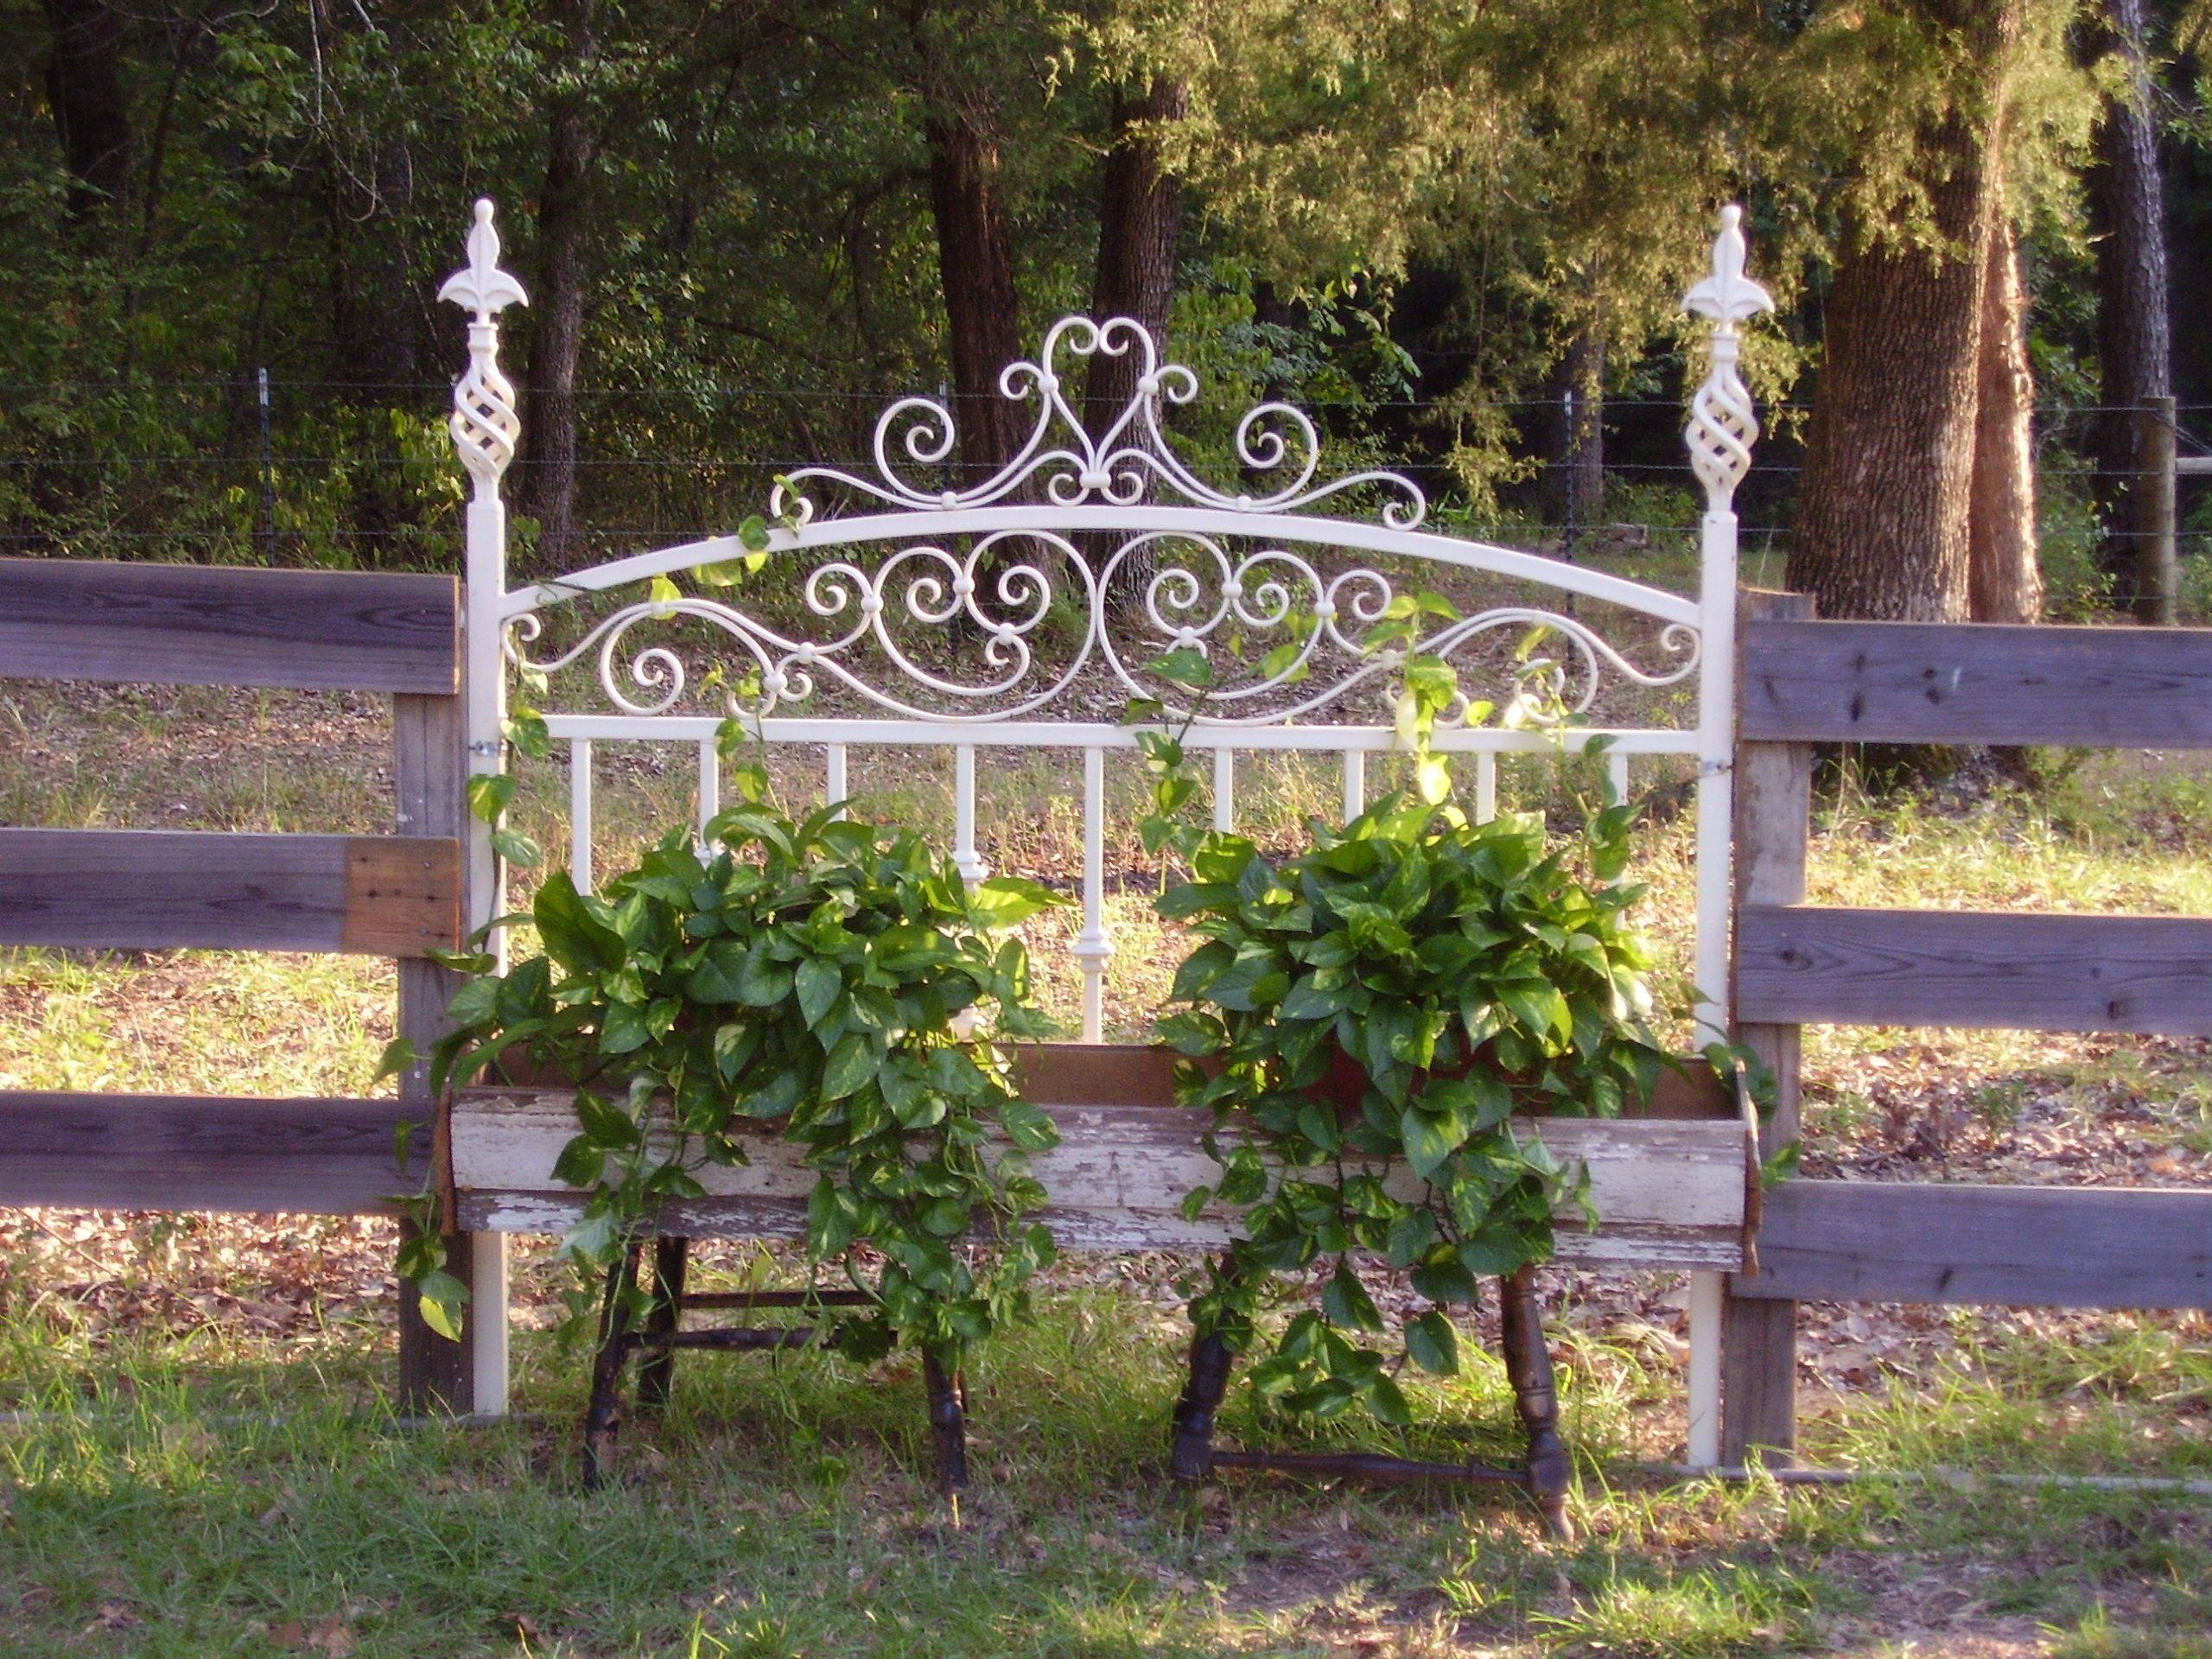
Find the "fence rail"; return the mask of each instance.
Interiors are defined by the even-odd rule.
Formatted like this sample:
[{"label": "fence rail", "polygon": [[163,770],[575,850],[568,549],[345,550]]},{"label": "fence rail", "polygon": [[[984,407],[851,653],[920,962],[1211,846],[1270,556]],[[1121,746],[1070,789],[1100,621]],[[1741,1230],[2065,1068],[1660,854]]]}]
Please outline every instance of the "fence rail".
[{"label": "fence rail", "polygon": [[167,949],[187,948],[333,952],[419,958],[433,949],[457,949],[461,940],[460,844],[450,837],[22,829],[0,829],[0,937],[13,944],[65,948]]},{"label": "fence rail", "polygon": [[1758,623],[1742,639],[1740,741],[1751,741],[1866,742],[2161,747],[2212,747],[2212,655],[2207,631],[2090,626],[1921,624],[1778,620]]},{"label": "fence rail", "polygon": [[389,1212],[391,1195],[421,1185],[429,1151],[428,1125],[411,1136],[407,1165],[398,1163],[395,1152],[403,1124],[420,1122],[421,1111],[394,1099],[207,1097],[45,1091],[0,1092],[0,1204],[148,1210],[347,1214]]},{"label": "fence rail", "polygon": [[458,588],[452,577],[18,558],[1,559],[0,677],[372,691],[451,696],[458,691]]},{"label": "fence rail", "polygon": [[1768,1192],[1759,1241],[1759,1273],[1733,1281],[1733,1294],[1752,1299],[1911,1302],[2135,1309],[2212,1307],[2212,1191],[1796,1180]]},{"label": "fence rail", "polygon": [[1737,917],[1735,976],[1739,1018],[1770,1023],[1847,1023],[2191,1035],[2206,1032],[2212,976],[2212,918],[1745,906]]}]

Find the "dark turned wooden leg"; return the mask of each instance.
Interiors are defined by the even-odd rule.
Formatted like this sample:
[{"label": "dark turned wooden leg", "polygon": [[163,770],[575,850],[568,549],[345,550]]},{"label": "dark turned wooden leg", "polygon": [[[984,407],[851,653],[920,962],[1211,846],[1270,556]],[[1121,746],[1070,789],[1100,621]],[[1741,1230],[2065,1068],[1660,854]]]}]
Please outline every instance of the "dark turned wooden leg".
[{"label": "dark turned wooden leg", "polygon": [[673,1337],[679,1327],[687,1270],[689,1239],[680,1236],[660,1236],[655,1243],[655,1300],[645,1327],[638,1379],[638,1404],[640,1411],[658,1411],[665,1406],[671,1389],[674,1360]]},{"label": "dark turned wooden leg", "polygon": [[1534,1268],[1524,1268],[1501,1281],[1503,1344],[1507,1371],[1528,1435],[1527,1488],[1539,1509],[1547,1534],[1563,1541],[1572,1537],[1564,1507],[1571,1474],[1568,1456],[1558,1430],[1559,1413],[1552,1364],[1544,1337]]},{"label": "dark turned wooden leg", "polygon": [[1213,1471],[1212,1433],[1216,1413],[1224,1400],[1235,1358],[1224,1338],[1211,1334],[1196,1337],[1192,1345],[1185,1385],[1173,1412],[1170,1464],[1171,1479],[1178,1484],[1191,1485],[1205,1482]]},{"label": "dark turned wooden leg", "polygon": [[590,1395],[584,1423],[581,1476],[585,1491],[597,1491],[603,1482],[620,1425],[621,1376],[627,1353],[628,1291],[637,1280],[642,1242],[632,1240],[622,1260],[608,1271],[602,1308],[600,1344],[594,1361]]},{"label": "dark turned wooden leg", "polygon": [[958,1376],[949,1374],[934,1356],[924,1355],[924,1373],[928,1398],[928,1413],[935,1445],[937,1490],[943,1495],[953,1497],[966,1488],[968,1476],[962,1390]]}]

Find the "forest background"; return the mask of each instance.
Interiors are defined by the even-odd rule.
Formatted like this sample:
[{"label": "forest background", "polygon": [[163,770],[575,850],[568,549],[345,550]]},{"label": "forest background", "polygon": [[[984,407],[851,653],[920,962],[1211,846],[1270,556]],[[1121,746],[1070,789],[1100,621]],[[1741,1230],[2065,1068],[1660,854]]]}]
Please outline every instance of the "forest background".
[{"label": "forest background", "polygon": [[[1695,524],[1679,442],[1688,327],[1676,308],[1723,200],[1746,202],[1757,270],[1783,302],[1751,355],[1770,430],[1743,501],[1753,574],[1815,592],[1825,613],[1938,619],[2078,617],[2127,602],[2142,524],[2145,399],[2177,396],[2183,453],[2212,431],[2212,314],[2194,279],[2212,223],[2212,161],[2193,54],[2205,18],[2162,0],[911,0],[897,5],[829,0],[7,0],[0,21],[0,552],[455,569],[460,483],[442,423],[463,328],[435,299],[477,194],[490,194],[532,305],[504,319],[525,432],[510,488],[524,573],[737,521],[791,465],[860,459],[881,404],[911,391],[950,393],[962,418],[957,468],[987,473],[1018,442],[995,380],[1063,312],[1131,315],[1161,330],[1222,411],[1264,392],[1312,407],[1338,457],[1410,465],[1459,524],[1633,558]],[[2183,613],[2212,605],[2212,507],[2183,490]],[[1085,391],[1094,420],[1128,397],[1127,364],[1102,364]],[[1226,454],[1226,416],[1193,410],[1178,435]]]}]

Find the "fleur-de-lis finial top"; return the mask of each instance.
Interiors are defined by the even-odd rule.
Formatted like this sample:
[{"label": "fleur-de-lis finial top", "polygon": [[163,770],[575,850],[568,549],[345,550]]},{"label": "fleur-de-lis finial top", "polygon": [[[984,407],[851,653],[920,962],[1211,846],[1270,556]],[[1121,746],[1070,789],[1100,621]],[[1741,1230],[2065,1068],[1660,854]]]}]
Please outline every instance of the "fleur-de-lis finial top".
[{"label": "fleur-de-lis finial top", "polygon": [[489,323],[509,304],[529,302],[520,282],[498,266],[502,246],[493,222],[494,203],[486,197],[474,204],[474,222],[467,239],[469,264],[448,277],[440,290],[439,298],[474,311],[475,322]]},{"label": "fleur-de-lis finial top", "polygon": [[1712,272],[1690,289],[1684,300],[1686,309],[1712,320],[1709,371],[1694,398],[1686,438],[1693,469],[1705,488],[1710,513],[1729,513],[1735,488],[1749,469],[1751,445],[1760,431],[1751,395],[1738,370],[1740,322],[1775,308],[1767,289],[1745,275],[1747,251],[1741,228],[1741,208],[1732,203],[1724,207],[1712,251]]},{"label": "fleur-de-lis finial top", "polygon": [[487,197],[475,202],[474,222],[467,240],[469,264],[447,279],[438,296],[471,311],[468,368],[455,386],[450,428],[461,460],[475,481],[478,500],[496,500],[499,481],[513,457],[520,429],[513,386],[499,368],[497,315],[508,305],[529,302],[520,282],[499,267],[500,242],[493,221],[495,205]]},{"label": "fleur-de-lis finial top", "polygon": [[1684,297],[1685,308],[1716,321],[1715,337],[1734,337],[1738,322],[1775,308],[1771,296],[1763,286],[1745,275],[1748,247],[1740,228],[1742,209],[1732,202],[1721,210],[1719,229],[1712,247],[1712,274],[1694,285]]}]

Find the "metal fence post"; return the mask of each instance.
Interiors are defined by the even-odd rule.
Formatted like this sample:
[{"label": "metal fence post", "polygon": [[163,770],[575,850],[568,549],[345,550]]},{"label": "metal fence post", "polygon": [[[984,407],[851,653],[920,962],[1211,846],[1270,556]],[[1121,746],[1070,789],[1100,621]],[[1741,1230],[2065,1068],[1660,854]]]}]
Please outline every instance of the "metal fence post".
[{"label": "metal fence post", "polygon": [[[497,774],[504,765],[505,669],[502,652],[506,520],[499,484],[513,457],[520,430],[513,387],[498,365],[498,314],[510,304],[528,302],[521,283],[499,266],[500,246],[490,199],[475,203],[474,226],[467,238],[468,265],[448,279],[438,296],[470,311],[468,367],[455,388],[450,427],[460,458],[474,482],[466,517],[466,593],[463,656],[467,768],[471,774]],[[507,1408],[508,1356],[506,1251],[505,1235],[486,1232],[467,1237],[472,1297],[467,1332],[473,1381],[472,1404],[478,1414],[499,1414]],[[491,827],[471,814],[467,820],[467,923],[474,931],[504,912],[504,871],[491,842]],[[504,939],[493,945],[504,963]]]},{"label": "metal fence post", "polygon": [[[1748,470],[1758,427],[1750,392],[1739,375],[1739,323],[1773,307],[1768,292],[1745,275],[1746,251],[1738,206],[1725,207],[1712,251],[1712,273],[1689,290],[1683,305],[1712,322],[1708,374],[1694,396],[1685,439],[1692,467],[1707,497],[1701,527],[1700,616],[1700,664],[1696,825],[1697,925],[1695,968],[1701,1040],[1723,1039],[1727,1033],[1735,706],[1738,521],[1732,508],[1733,492]],[[1718,1272],[1692,1274],[1689,1312],[1690,1351],[1688,1381],[1688,1462],[1710,1467],[1719,1459],[1723,1284]]]}]

